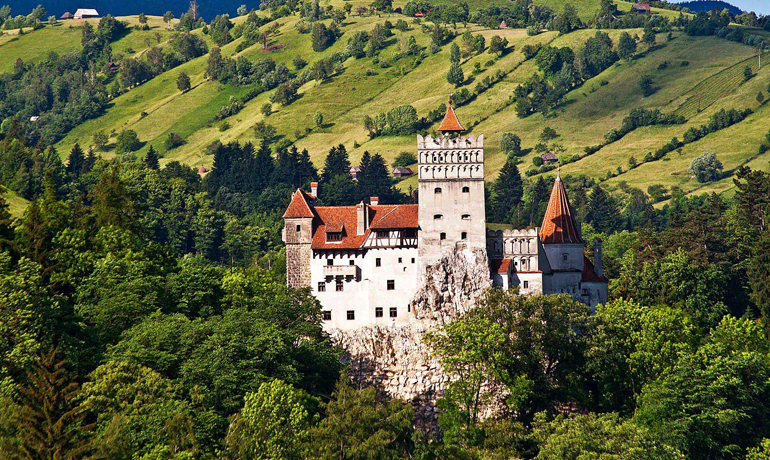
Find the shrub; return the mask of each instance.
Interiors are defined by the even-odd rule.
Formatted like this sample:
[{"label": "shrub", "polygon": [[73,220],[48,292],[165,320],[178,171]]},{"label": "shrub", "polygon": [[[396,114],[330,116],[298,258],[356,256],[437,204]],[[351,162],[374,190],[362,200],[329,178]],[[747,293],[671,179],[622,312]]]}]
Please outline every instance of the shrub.
[{"label": "shrub", "polygon": [[647,97],[653,94],[655,91],[653,84],[654,83],[652,77],[648,75],[643,75],[639,82],[639,86],[641,90],[644,97]]},{"label": "shrub", "polygon": [[116,142],[116,153],[120,154],[133,152],[137,150],[141,147],[141,143],[136,132],[130,129],[126,129],[121,132],[117,137]]},{"label": "shrub", "polygon": [[189,77],[186,72],[181,72],[177,79],[177,87],[179,91],[184,92],[191,90],[191,82]]},{"label": "shrub", "polygon": [[183,144],[184,142],[182,138],[179,134],[175,133],[169,133],[169,134],[164,144],[166,150],[170,150]]},{"label": "shrub", "polygon": [[393,161],[392,164],[393,167],[405,167],[417,163],[417,158],[415,154],[411,152],[404,151],[404,152],[399,153]]},{"label": "shrub", "polygon": [[708,152],[692,160],[690,167],[690,170],[695,176],[698,182],[705,183],[720,179],[723,166],[714,153]]},{"label": "shrub", "polygon": [[306,66],[307,66],[307,61],[300,55],[298,55],[293,58],[292,63],[294,65],[295,69],[300,70]]},{"label": "shrub", "polygon": [[228,130],[231,126],[227,121],[223,121],[219,126],[219,130],[220,132],[224,132]]},{"label": "shrub", "polygon": [[261,113],[266,117],[270,116],[273,113],[272,108],[272,104],[268,102],[261,107]]},{"label": "shrub", "polygon": [[532,160],[534,166],[539,167],[543,165],[543,159],[539,156],[535,156]]}]

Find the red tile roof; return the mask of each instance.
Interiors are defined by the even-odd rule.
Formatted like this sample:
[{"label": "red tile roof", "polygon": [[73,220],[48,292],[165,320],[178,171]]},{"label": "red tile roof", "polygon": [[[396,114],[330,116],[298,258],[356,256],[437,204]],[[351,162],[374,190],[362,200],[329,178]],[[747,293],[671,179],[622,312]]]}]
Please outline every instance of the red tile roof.
[{"label": "red tile roof", "polygon": [[608,282],[607,278],[603,276],[599,276],[596,274],[594,266],[590,259],[584,256],[584,267],[582,273],[581,282]]},{"label": "red tile roof", "polygon": [[292,195],[292,200],[289,206],[283,216],[283,218],[312,218],[315,216],[309,204],[312,199],[308,194],[301,189],[299,189]]},{"label": "red tile roof", "polygon": [[545,215],[541,226],[539,235],[543,244],[583,244],[584,242],[579,233],[566,192],[566,190],[561,180],[558,176],[554,184]]},{"label": "red tile roof", "polygon": [[509,273],[510,263],[511,265],[511,259],[492,259],[490,261],[491,271],[494,273],[506,274]]},{"label": "red tile roof", "polygon": [[[372,230],[385,229],[416,229],[418,225],[418,205],[364,205],[368,208],[369,228],[361,235],[357,235],[357,206],[314,207],[315,212],[318,218],[311,245],[312,249],[360,249]],[[342,240],[338,242],[327,242],[325,233],[339,231],[343,226],[345,230]]]},{"label": "red tile roof", "polygon": [[451,102],[441,124],[438,129],[438,131],[445,132],[460,132],[465,130],[459,121],[451,104]]}]

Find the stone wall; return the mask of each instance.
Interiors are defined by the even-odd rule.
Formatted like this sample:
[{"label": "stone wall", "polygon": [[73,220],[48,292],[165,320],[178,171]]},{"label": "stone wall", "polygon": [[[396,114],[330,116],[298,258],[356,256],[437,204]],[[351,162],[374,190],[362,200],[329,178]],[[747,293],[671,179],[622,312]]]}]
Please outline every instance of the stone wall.
[{"label": "stone wall", "polygon": [[312,251],[310,243],[306,244],[286,244],[287,285],[296,288],[311,287],[311,267]]},{"label": "stone wall", "polygon": [[450,380],[423,341],[424,334],[449,322],[474,306],[479,297],[491,284],[486,252],[482,249],[457,249],[426,269],[425,283],[420,287],[411,302],[410,307],[414,319],[410,324],[401,326],[373,326],[350,331],[333,330],[332,337],[346,352],[345,360],[350,366],[351,379],[361,387],[376,385],[385,396],[403,399],[412,403],[418,423],[422,428],[433,429],[437,427],[436,399],[441,397],[447,384]]}]

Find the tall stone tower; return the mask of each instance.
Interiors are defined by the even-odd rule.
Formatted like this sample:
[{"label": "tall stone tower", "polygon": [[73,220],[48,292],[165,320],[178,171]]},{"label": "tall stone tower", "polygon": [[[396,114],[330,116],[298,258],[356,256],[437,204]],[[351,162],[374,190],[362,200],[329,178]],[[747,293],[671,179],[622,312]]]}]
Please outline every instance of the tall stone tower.
[{"label": "tall stone tower", "polygon": [[[289,206],[283,217],[285,223],[282,238],[286,245],[287,273],[287,285],[296,288],[311,287],[311,263],[312,255],[313,223],[315,214],[311,204],[316,196],[309,195],[299,188],[293,195]],[[317,183],[312,189],[316,191]]]},{"label": "tall stone tower", "polygon": [[483,134],[476,137],[472,134],[465,137],[461,135],[464,129],[457,118],[450,101],[448,110],[438,130],[442,134],[435,138],[417,135],[418,153],[419,213],[419,282],[425,274],[425,267],[438,261],[443,255],[455,248],[486,248]]}]

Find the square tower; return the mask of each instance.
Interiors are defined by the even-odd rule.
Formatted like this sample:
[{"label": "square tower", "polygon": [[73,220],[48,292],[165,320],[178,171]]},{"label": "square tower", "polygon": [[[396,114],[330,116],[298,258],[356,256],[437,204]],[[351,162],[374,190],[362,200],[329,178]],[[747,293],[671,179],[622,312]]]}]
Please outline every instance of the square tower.
[{"label": "square tower", "polygon": [[483,134],[476,137],[472,134],[466,137],[459,134],[463,131],[451,105],[439,129],[442,134],[435,138],[417,135],[418,153],[419,213],[419,274],[421,279],[427,266],[437,262],[445,254],[456,248],[486,248]]}]

